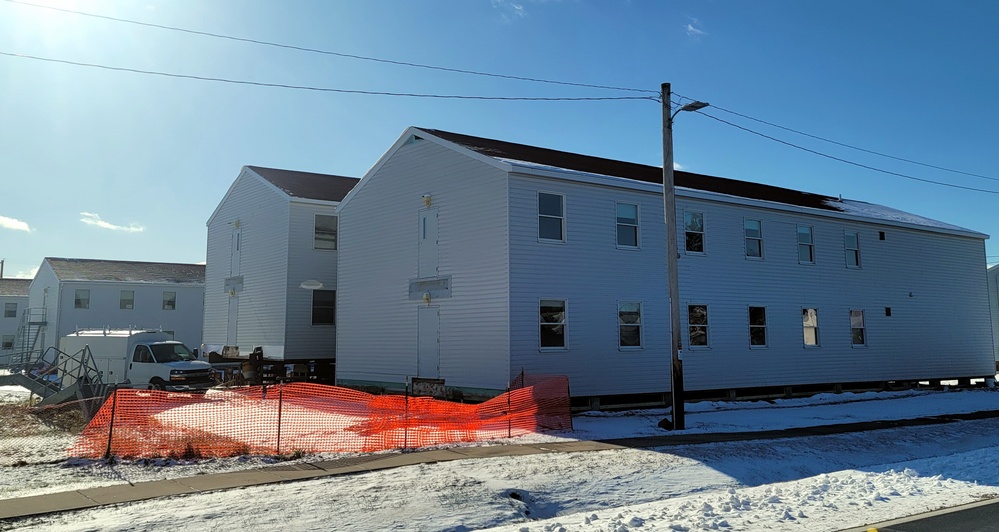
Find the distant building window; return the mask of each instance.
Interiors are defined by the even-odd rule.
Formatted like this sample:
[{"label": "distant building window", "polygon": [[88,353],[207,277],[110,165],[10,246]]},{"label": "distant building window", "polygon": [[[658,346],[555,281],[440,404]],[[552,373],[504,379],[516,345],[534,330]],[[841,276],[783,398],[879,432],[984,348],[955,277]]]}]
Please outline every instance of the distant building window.
[{"label": "distant building window", "polygon": [[338,223],[337,216],[317,214],[315,218],[314,249],[319,250],[337,250],[337,233]]},{"label": "distant building window", "polygon": [[751,347],[767,347],[767,332],[766,307],[749,307],[749,335]]},{"label": "distant building window", "polygon": [[120,309],[134,309],[134,290],[120,290]]},{"label": "distant building window", "polygon": [[11,303],[9,302],[4,304],[4,318],[17,318],[17,303],[15,302]]},{"label": "distant building window", "polygon": [[163,294],[162,310],[176,310],[176,291],[164,291]]},{"label": "distant building window", "polygon": [[688,305],[688,321],[689,343],[690,347],[695,347],[699,346],[703,347],[709,345],[708,324],[708,314],[707,305]]},{"label": "distant building window", "polygon": [[540,240],[557,241],[565,241],[565,232],[564,195],[538,192],[538,213],[539,217],[538,234]]},{"label": "distant building window", "polygon": [[864,314],[864,310],[851,310],[850,315],[852,343],[853,346],[866,346],[866,332]]},{"label": "distant building window", "polygon": [[860,259],[859,236],[858,232],[846,231],[844,235],[846,262],[847,267],[852,268],[859,268],[861,264]]},{"label": "distant building window", "polygon": [[885,316],[887,317],[891,317],[892,315],[892,311],[891,307],[885,307]]},{"label": "distant building window", "polygon": [[744,230],[746,257],[751,258],[763,258],[763,252],[762,221],[755,219],[746,219],[744,222]]},{"label": "distant building window", "polygon": [[703,213],[699,212],[684,212],[684,219],[685,241],[685,248],[687,252],[704,253],[704,222]]},{"label": "distant building window", "polygon": [[540,346],[542,349],[561,348],[566,348],[566,300],[542,299],[539,305],[540,337]]},{"label": "distant building window", "polygon": [[9,350],[13,349],[14,335],[3,335],[0,339],[0,349],[5,350]]},{"label": "distant building window", "polygon": [[814,257],[814,249],[813,228],[810,226],[797,225],[798,251],[799,263],[811,264],[815,262]]},{"label": "distant building window", "polygon": [[879,231],[879,240],[883,240],[882,241],[886,240],[886,233],[883,231]]},{"label": "distant building window", "polygon": [[74,308],[77,309],[89,309],[90,295],[90,289],[75,289]]},{"label": "distant building window", "polygon": [[634,248],[639,246],[639,208],[637,204],[622,203],[618,203],[616,207],[617,233],[617,245],[621,247],[629,247]]},{"label": "distant building window", "polygon": [[639,302],[620,302],[618,305],[619,327],[619,346],[623,348],[638,348],[642,346],[642,304]]},{"label": "distant building window", "polygon": [[312,311],[312,325],[335,325],[335,314],[336,290],[313,290]]},{"label": "distant building window", "polygon": [[817,313],[817,309],[813,308],[802,308],[802,315],[803,335],[804,345],[809,346],[819,346],[819,333]]}]

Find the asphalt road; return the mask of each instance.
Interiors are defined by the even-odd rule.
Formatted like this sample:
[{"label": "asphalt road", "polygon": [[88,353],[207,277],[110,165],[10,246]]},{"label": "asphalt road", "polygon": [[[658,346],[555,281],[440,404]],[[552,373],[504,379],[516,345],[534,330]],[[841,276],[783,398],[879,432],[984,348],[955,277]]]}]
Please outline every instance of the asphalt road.
[{"label": "asphalt road", "polygon": [[933,532],[950,531],[973,532],[994,532],[999,530],[999,500],[991,500],[955,508],[944,510],[870,526],[853,529],[849,532],[865,531],[870,532]]}]

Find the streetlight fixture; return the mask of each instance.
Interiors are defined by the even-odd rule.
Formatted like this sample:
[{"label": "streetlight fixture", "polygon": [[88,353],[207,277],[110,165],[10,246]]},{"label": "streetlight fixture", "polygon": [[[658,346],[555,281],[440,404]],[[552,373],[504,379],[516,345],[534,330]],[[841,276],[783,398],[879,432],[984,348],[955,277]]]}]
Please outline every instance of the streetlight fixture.
[{"label": "streetlight fixture", "polygon": [[675,190],[673,160],[672,121],[680,111],[696,111],[708,106],[708,103],[696,101],[685,104],[671,114],[671,88],[669,83],[662,83],[661,94],[663,110],[663,179],[664,213],[667,237],[666,242],[668,289],[670,308],[671,350],[671,381],[672,421],[665,419],[660,422],[661,427],[673,430],[685,430],[683,388],[683,369],[680,354],[682,347],[680,331],[680,321],[678,263]]}]

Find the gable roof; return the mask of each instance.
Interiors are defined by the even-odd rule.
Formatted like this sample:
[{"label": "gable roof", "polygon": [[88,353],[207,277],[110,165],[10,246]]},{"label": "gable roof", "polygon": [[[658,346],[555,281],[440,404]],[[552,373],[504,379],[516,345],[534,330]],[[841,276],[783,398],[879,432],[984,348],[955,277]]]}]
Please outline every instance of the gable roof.
[{"label": "gable roof", "polygon": [[60,281],[92,281],[171,284],[205,284],[205,266],[198,264],[188,264],[82,259],[54,258],[48,256],[45,260],[50,266]]},{"label": "gable roof", "polygon": [[248,165],[246,167],[291,197],[336,202],[341,201],[360,179],[350,177],[270,168]]},{"label": "gable roof", "polygon": [[28,297],[28,289],[33,279],[9,278],[0,278],[0,296],[17,297]]}]

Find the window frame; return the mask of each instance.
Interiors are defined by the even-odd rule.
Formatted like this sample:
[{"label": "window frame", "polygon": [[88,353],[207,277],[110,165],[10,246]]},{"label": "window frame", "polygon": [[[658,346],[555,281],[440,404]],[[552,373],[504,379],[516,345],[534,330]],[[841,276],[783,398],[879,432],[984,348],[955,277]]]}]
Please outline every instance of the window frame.
[{"label": "window frame", "polygon": [[[328,290],[319,289],[311,291],[311,305],[310,322],[311,326],[323,327],[336,326],[336,290]],[[316,293],[332,294],[332,305],[327,304],[317,306]],[[331,310],[330,321],[317,321],[317,311],[321,311]]]},{"label": "window frame", "polygon": [[[744,238],[744,255],[747,260],[764,260],[765,255],[764,250],[763,220],[759,218],[748,218],[744,218],[743,228]],[[749,235],[747,231],[751,230],[746,225],[751,222],[756,222],[758,225],[758,236],[754,237]],[[749,253],[749,243],[751,240],[758,243],[759,252],[759,256],[754,256]]]},{"label": "window frame", "polygon": [[[538,191],[536,197],[537,202],[538,228],[537,234],[539,242],[552,243],[565,243],[567,239],[566,206],[566,198],[565,194],[561,193],[542,191]],[[541,195],[554,196],[559,197],[561,215],[546,214],[541,212]],[[560,238],[556,239],[549,238],[542,236],[542,218],[551,219],[558,219],[560,224]]]},{"label": "window frame", "polygon": [[[820,327],[817,307],[802,307],[801,312],[802,319],[803,347],[808,349],[821,347],[821,340]],[[805,321],[805,316],[808,311],[812,311],[814,318],[814,325],[808,325]],[[806,333],[807,329],[812,329],[814,332],[814,343],[808,343],[808,337]]]},{"label": "window frame", "polygon": [[[90,289],[75,289],[74,298],[74,309],[78,309],[85,310],[90,308]],[[85,295],[85,298],[81,297],[81,294]]]},{"label": "window frame", "polygon": [[[844,230],[844,247],[846,267],[852,269],[862,269],[860,241],[860,235],[859,231]],[[855,247],[850,248],[849,235],[852,235],[855,240]],[[855,264],[851,264],[851,254],[857,263]]]},{"label": "window frame", "polygon": [[[564,298],[540,298],[538,302],[539,316],[538,314],[539,334],[538,340],[539,351],[543,352],[552,351],[564,351],[568,350],[568,301]],[[543,345],[544,336],[541,331],[545,326],[552,327],[558,327],[560,324],[562,328],[561,332],[562,346],[551,345],[547,346]],[[561,302],[562,312],[562,319],[559,321],[544,321],[542,312],[545,302]]]},{"label": "window frame", "polygon": [[0,338],[0,350],[13,350],[13,345],[17,335],[2,335]]},{"label": "window frame", "polygon": [[[751,305],[747,307],[747,312],[749,339],[749,343],[750,349],[765,349],[769,348],[769,334],[767,316],[767,307],[760,305]],[[753,344],[753,330],[754,328],[763,330],[763,344]],[[753,323],[753,309],[762,309],[763,313],[763,321],[762,325],[756,324]]]},{"label": "window frame", "polygon": [[[851,333],[851,347],[856,348],[864,348],[868,346],[868,337],[866,333],[866,324],[865,311],[862,309],[850,309],[849,314]],[[855,327],[854,317],[855,313],[859,313],[860,327]],[[856,342],[857,337],[855,331],[859,330],[861,335],[861,343]]]},{"label": "window frame", "polygon": [[[708,349],[711,347],[710,338],[710,324],[709,305],[700,303],[687,303],[687,333],[688,347],[693,350],[704,349]],[[691,324],[691,310],[697,307],[704,307],[704,323]],[[704,343],[694,345],[692,333],[695,328],[703,329],[704,337]]]},{"label": "window frame", "polygon": [[[814,225],[798,224],[796,226],[797,256],[799,264],[816,264],[815,249]],[[806,246],[809,251],[809,260],[802,260],[801,254],[802,246]],[[801,229],[808,229],[809,242],[803,243],[801,239],[802,234]]]},{"label": "window frame", "polygon": [[[338,218],[336,215],[317,213],[314,216],[313,250],[325,252],[328,251],[337,251],[338,247]],[[320,247],[318,243],[328,241],[328,239],[320,240],[320,234],[326,235],[331,234],[325,231],[320,233],[319,217],[331,218],[333,222],[332,235],[332,247]]]},{"label": "window frame", "polygon": [[[618,349],[624,351],[629,351],[642,350],[645,346],[644,342],[643,309],[644,306],[642,301],[637,301],[630,300],[626,301],[618,301],[617,321],[618,323]],[[637,305],[637,310],[638,322],[626,323],[622,318],[622,313],[626,311],[622,309],[622,305]],[[625,345],[622,341],[624,336],[622,330],[625,328],[637,328],[638,345]]]},{"label": "window frame", "polygon": [[[177,293],[174,289],[174,291],[163,291],[162,298],[162,305],[161,310],[168,311],[172,311],[177,309]],[[171,294],[174,296],[169,299],[167,294]],[[168,303],[172,303],[172,304],[168,309]]]},{"label": "window frame", "polygon": [[[704,212],[684,209],[683,214],[684,246],[684,250],[685,254],[700,255],[706,254],[706,217]],[[688,214],[700,216],[700,231],[694,231],[688,230],[688,223],[687,219]],[[688,245],[689,243],[689,238],[688,234],[693,234],[700,235],[700,250],[691,250]]]},{"label": "window frame", "polygon": [[[641,249],[641,226],[640,222],[641,210],[639,203],[623,202],[615,202],[615,210],[616,232],[615,236],[616,240],[616,247],[623,249]],[[623,206],[629,206],[634,207],[635,213],[634,224],[622,222],[619,210]],[[631,228],[634,232],[635,245],[623,244],[621,242],[621,232],[622,228]]]},{"label": "window frame", "polygon": [[[17,309],[18,305],[16,301],[14,302],[5,302],[4,307],[4,311],[3,318],[17,318]],[[13,308],[13,310],[10,309]]]},{"label": "window frame", "polygon": [[[119,295],[119,310],[134,310],[134,303],[135,299],[134,290],[129,290],[121,289]],[[126,292],[130,293],[131,297],[127,300],[123,297]],[[130,301],[129,305],[125,306],[125,301]]]}]

